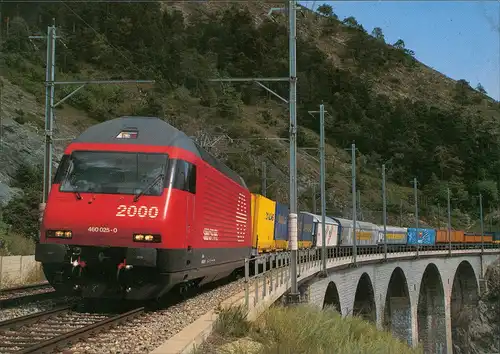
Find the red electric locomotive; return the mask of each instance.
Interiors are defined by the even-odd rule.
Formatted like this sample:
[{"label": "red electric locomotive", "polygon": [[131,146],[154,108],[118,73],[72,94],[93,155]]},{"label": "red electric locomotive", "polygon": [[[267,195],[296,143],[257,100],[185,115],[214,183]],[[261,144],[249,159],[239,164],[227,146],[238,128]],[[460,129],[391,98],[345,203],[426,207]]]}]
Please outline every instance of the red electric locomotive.
[{"label": "red electric locomotive", "polygon": [[241,177],[216,159],[183,133],[159,118],[151,117],[121,117],[91,127],[68,145],[56,173],[43,216],[40,241],[36,248],[36,260],[42,263],[47,280],[59,291],[70,292],[77,290],[85,297],[125,298],[138,300],[160,297],[175,286],[201,285],[227,276],[243,265],[243,259],[251,255],[250,193]]}]

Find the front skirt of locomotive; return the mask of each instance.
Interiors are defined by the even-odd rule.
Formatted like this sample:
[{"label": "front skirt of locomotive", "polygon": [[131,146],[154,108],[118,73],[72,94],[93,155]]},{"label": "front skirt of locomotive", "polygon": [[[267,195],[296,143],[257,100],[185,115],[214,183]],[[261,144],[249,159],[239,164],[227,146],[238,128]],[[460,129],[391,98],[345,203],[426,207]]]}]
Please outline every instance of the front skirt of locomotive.
[{"label": "front skirt of locomotive", "polygon": [[56,291],[71,295],[80,295],[86,298],[111,298],[133,300],[153,299],[162,295],[171,289],[177,281],[175,275],[158,265],[158,250],[153,248],[102,247],[55,244],[36,244],[35,260],[41,262],[46,278]]}]

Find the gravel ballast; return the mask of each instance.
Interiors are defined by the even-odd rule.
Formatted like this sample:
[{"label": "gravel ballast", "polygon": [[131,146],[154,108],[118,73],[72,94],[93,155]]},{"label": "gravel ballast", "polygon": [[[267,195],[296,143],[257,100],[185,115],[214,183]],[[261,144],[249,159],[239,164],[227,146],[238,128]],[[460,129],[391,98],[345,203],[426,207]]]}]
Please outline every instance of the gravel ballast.
[{"label": "gravel ballast", "polygon": [[224,300],[244,290],[244,280],[240,279],[231,283],[195,296],[180,303],[161,310],[149,312],[138,318],[134,319],[129,323],[121,325],[72,346],[62,352],[67,353],[147,353],[153,350],[210,310],[215,308]]},{"label": "gravel ballast", "polygon": [[29,315],[35,313],[49,310],[60,304],[68,303],[72,298],[70,297],[61,297],[56,299],[50,299],[38,301],[27,304],[22,305],[15,307],[3,309],[0,309],[0,322],[23,316]]},{"label": "gravel ballast", "polygon": [[21,297],[39,294],[51,292],[55,292],[54,291],[53,287],[48,284],[47,285],[40,288],[34,288],[20,289],[13,291],[9,288],[0,290],[0,300],[4,300],[8,299]]}]

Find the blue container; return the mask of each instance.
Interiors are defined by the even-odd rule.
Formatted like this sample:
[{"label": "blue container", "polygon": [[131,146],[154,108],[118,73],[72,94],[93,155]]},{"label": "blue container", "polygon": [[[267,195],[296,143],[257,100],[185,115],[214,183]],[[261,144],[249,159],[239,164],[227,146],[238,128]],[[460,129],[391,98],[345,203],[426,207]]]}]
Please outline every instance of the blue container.
[{"label": "blue container", "polygon": [[314,219],[313,215],[304,213],[301,212],[299,215],[299,219],[300,225],[298,229],[298,240],[301,241],[307,241],[312,242],[313,240]]},{"label": "blue container", "polygon": [[281,240],[288,241],[288,220],[289,210],[287,206],[280,203],[276,202],[275,225],[274,236],[274,240]]},{"label": "blue container", "polygon": [[415,244],[424,245],[434,245],[436,242],[436,233],[435,229],[418,228],[418,236],[415,228],[408,228],[408,245],[417,245]]},{"label": "blue container", "polygon": [[493,241],[496,242],[500,242],[500,232],[494,232],[493,235]]}]

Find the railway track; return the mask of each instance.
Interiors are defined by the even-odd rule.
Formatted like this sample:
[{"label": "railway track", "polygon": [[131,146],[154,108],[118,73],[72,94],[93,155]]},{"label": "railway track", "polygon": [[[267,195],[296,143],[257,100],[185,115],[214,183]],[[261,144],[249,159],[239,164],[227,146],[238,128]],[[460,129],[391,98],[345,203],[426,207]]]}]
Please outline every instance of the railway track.
[{"label": "railway track", "polygon": [[4,309],[33,302],[38,301],[55,298],[59,296],[58,295],[53,288],[49,283],[42,283],[19,287],[3,289],[0,290],[0,309]]},{"label": "railway track", "polygon": [[15,287],[4,288],[0,288],[0,293],[8,293],[26,290],[34,290],[45,287],[50,286],[49,282],[45,281],[45,282],[27,285]]},{"label": "railway track", "polygon": [[132,310],[118,314],[94,313],[82,312],[76,309],[73,303],[47,311],[24,316],[1,322],[0,323],[0,353],[42,353],[51,352],[58,348],[64,347],[72,343],[109,328],[143,314],[145,310],[143,306]]}]

